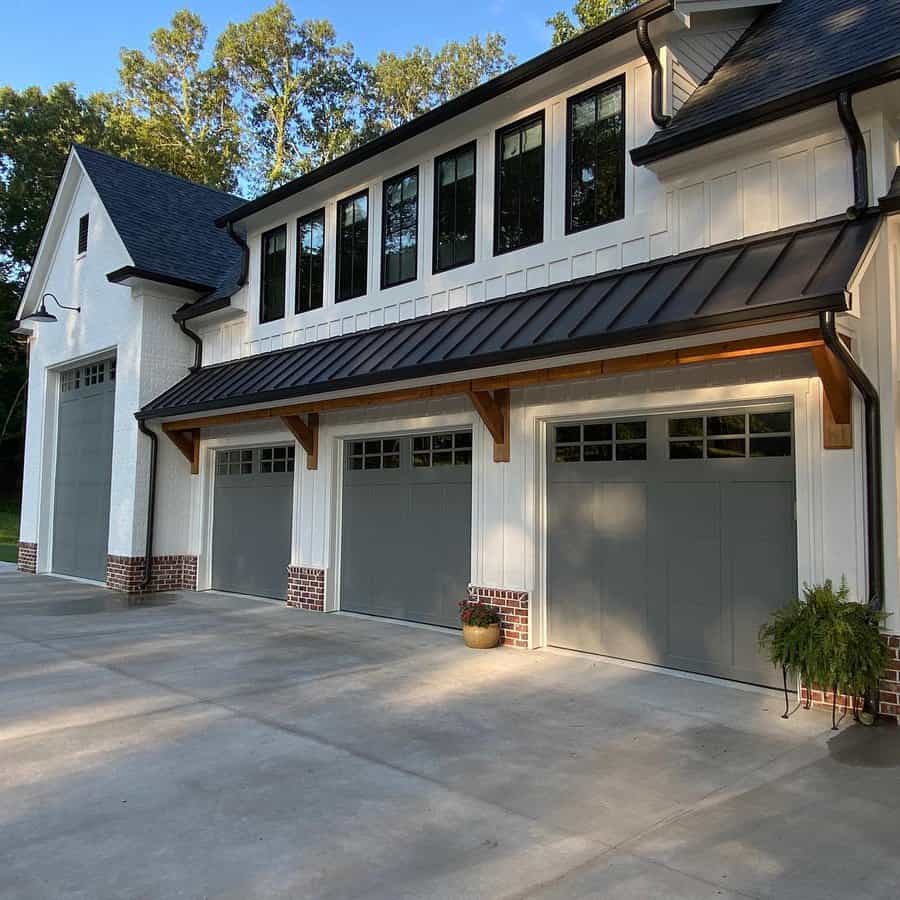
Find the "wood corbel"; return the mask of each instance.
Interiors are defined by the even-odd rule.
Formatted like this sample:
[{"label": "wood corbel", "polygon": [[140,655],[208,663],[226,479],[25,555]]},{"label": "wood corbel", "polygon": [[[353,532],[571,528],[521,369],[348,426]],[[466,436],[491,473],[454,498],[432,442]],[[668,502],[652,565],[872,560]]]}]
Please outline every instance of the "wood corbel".
[{"label": "wood corbel", "polygon": [[164,432],[189,462],[191,474],[195,475],[199,473],[200,463],[200,429],[184,430],[170,430],[164,427]]},{"label": "wood corbel", "polygon": [[852,397],[850,379],[845,369],[827,346],[822,346],[811,349],[814,362],[823,386],[823,448],[828,449],[850,449],[853,445],[852,418]]},{"label": "wood corbel", "polygon": [[318,449],[319,415],[315,411],[307,414],[306,421],[299,415],[282,416],[281,421],[301,445],[306,453],[306,465],[308,470],[316,470],[318,462]]},{"label": "wood corbel", "polygon": [[493,457],[495,462],[510,462],[510,394],[508,388],[499,388],[492,391],[488,390],[469,390],[468,395],[476,411],[493,438],[494,446],[494,452]]}]

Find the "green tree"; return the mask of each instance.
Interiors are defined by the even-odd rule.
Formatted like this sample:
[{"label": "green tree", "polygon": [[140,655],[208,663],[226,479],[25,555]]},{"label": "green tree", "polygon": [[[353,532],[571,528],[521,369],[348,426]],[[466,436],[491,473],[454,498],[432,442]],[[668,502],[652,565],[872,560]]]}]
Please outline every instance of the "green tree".
[{"label": "green tree", "polygon": [[283,0],[279,0],[243,23],[230,23],[216,44],[215,61],[225,72],[236,95],[247,132],[251,136],[250,173],[259,187],[269,189],[311,167],[334,157],[352,145],[358,131],[358,114],[362,71],[351,44],[338,44],[333,26],[326,19],[299,22]]},{"label": "green tree", "polygon": [[23,283],[40,237],[71,142],[99,145],[103,143],[104,125],[103,104],[96,98],[80,98],[72,84],[62,82],[45,92],[36,86],[17,91],[9,87],[0,87],[0,277],[15,283]]},{"label": "green tree", "polygon": [[174,15],[170,27],[157,29],[150,37],[150,55],[138,50],[124,49],[120,55],[121,94],[110,105],[108,120],[111,138],[125,156],[213,187],[230,190],[235,187],[241,158],[240,125],[225,72],[217,63],[205,68],[201,62],[207,36],[207,28],[196,14],[182,9]]},{"label": "green tree", "polygon": [[369,75],[369,118],[373,128],[380,132],[392,129],[406,122],[499,74],[515,63],[515,57],[506,52],[505,38],[498,34],[488,34],[484,40],[475,35],[465,42],[447,42],[436,54],[425,47],[417,46],[404,55],[388,52],[381,52]]},{"label": "green tree", "polygon": [[435,84],[436,102],[442,103],[459,95],[500,74],[515,64],[515,56],[507,52],[505,38],[496,33],[488,33],[483,41],[477,36],[473,36],[463,43],[452,41],[445,44],[435,56]]},{"label": "green tree", "polygon": [[552,29],[552,46],[557,46],[623,12],[635,6],[638,0],[577,0],[572,9],[573,18],[564,11],[559,11],[545,21]]}]

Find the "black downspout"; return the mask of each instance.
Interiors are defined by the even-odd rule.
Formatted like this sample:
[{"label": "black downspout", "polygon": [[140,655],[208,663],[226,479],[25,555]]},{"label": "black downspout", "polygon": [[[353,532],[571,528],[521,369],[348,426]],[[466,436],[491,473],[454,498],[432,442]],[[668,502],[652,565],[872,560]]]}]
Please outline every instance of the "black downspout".
[{"label": "black downspout", "polygon": [[659,129],[667,129],[672,117],[663,113],[663,74],[661,65],[656,51],[649,36],[648,19],[640,18],[636,25],[636,35],[638,43],[651,69],[652,76],[651,97],[651,116],[654,123]]},{"label": "black downspout", "polygon": [[245,239],[235,231],[233,222],[229,221],[227,224],[227,229],[229,236],[242,248],[242,265],[240,275],[238,281],[238,286],[243,287],[247,283],[249,268],[249,247]]},{"label": "black downspout", "polygon": [[867,564],[869,588],[868,606],[877,613],[883,609],[884,587],[884,546],[880,403],[877,389],[836,333],[835,312],[822,312],[820,316],[820,326],[826,345],[845,368],[850,379],[863,396],[865,409],[865,450],[867,517]]},{"label": "black downspout", "polygon": [[183,320],[177,320],[181,331],[195,343],[195,359],[194,363],[190,368],[191,373],[199,370],[202,366],[203,343],[199,335],[189,329]]},{"label": "black downspout", "polygon": [[138,419],[138,427],[141,433],[145,434],[150,440],[150,462],[145,549],[143,574],[140,586],[141,591],[147,590],[151,580],[151,570],[155,515],[155,492],[157,461],[158,437],[146,424],[143,419]]},{"label": "black downspout", "polygon": [[854,203],[847,211],[848,218],[854,219],[861,215],[869,206],[868,191],[868,171],[867,152],[865,142],[852,106],[852,95],[847,91],[841,91],[837,97],[837,108],[840,120],[844,128],[850,146],[852,161],[854,196]]}]

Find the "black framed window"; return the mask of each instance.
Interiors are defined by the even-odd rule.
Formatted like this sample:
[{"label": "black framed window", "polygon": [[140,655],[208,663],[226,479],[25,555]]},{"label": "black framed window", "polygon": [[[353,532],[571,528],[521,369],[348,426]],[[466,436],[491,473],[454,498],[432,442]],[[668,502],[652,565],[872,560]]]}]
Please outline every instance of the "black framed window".
[{"label": "black framed window", "polygon": [[625,82],[623,77],[584,92],[569,99],[567,114],[567,212],[566,231],[571,233],[622,218],[624,214],[625,144]]},{"label": "black framed window", "polygon": [[414,280],[417,276],[418,194],[418,169],[415,168],[385,181],[383,185],[381,287],[386,288]]},{"label": "black framed window", "polygon": [[299,219],[297,223],[297,248],[296,271],[295,313],[300,313],[319,308],[323,306],[324,286],[325,233],[325,212],[322,208]]},{"label": "black framed window", "polygon": [[543,238],[545,154],[544,149],[544,113],[536,115],[498,131],[496,141],[494,254],[499,254],[541,242]]},{"label": "black framed window", "polygon": [[476,195],[476,143],[472,142],[435,159],[434,226],[434,272],[440,272],[473,262],[475,257]]},{"label": "black framed window", "polygon": [[285,313],[286,271],[286,224],[266,232],[262,236],[260,311],[260,322],[263,323],[283,318]]},{"label": "black framed window", "polygon": [[367,287],[368,226],[368,191],[364,190],[356,195],[337,201],[337,256],[336,301],[340,302],[365,295]]},{"label": "black framed window", "polygon": [[89,220],[89,214],[85,214],[79,218],[79,225],[77,245],[77,254],[80,255],[86,253],[88,246]]}]

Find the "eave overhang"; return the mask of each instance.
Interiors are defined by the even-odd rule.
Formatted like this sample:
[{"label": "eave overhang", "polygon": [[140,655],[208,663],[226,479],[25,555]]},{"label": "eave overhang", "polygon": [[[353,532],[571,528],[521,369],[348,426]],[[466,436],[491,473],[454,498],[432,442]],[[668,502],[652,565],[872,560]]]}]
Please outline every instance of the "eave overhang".
[{"label": "eave overhang", "polygon": [[176,322],[186,322],[204,315],[222,310],[228,308],[231,304],[231,298],[219,296],[206,299],[201,299],[181,307],[172,315]]},{"label": "eave overhang", "polygon": [[879,209],[884,215],[900,212],[900,166],[895,171],[889,192],[879,200]]},{"label": "eave overhang", "polygon": [[112,283],[123,284],[130,286],[139,281],[148,281],[175,287],[183,288],[205,294],[211,293],[215,287],[172,275],[153,271],[135,266],[126,266],[107,273],[107,280]]},{"label": "eave overhang", "polygon": [[873,88],[900,78],[900,54],[888,60],[821,83],[777,99],[763,105],[712,121],[692,129],[679,132],[661,132],[648,143],[630,150],[633,165],[645,166],[697,147],[794,115],[835,100],[841,91],[856,92]]},{"label": "eave overhang", "polygon": [[849,305],[847,287],[881,217],[871,213],[853,221],[842,218],[794,228],[642,264],[435,315],[206,367],[189,375],[137,413],[142,419],[164,419],[188,414],[290,400],[524,362],[546,365],[549,359],[721,331],[742,326],[791,321],[826,311],[845,311]]}]

